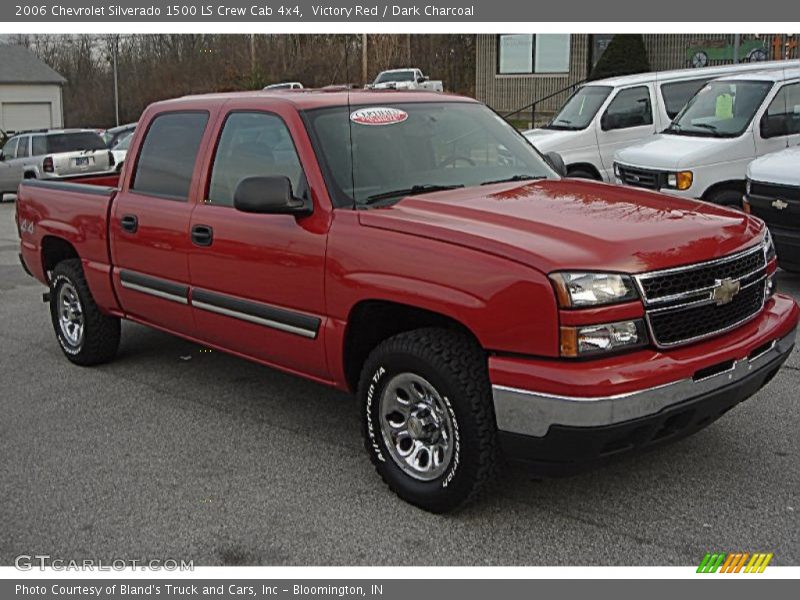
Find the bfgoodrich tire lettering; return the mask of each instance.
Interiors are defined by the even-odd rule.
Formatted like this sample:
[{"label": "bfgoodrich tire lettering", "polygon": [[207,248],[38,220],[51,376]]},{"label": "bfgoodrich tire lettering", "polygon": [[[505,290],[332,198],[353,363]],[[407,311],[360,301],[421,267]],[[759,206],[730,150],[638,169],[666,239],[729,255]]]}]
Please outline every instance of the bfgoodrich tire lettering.
[{"label": "bfgoodrich tire lettering", "polygon": [[[431,512],[446,512],[478,498],[494,478],[497,459],[496,427],[485,354],[471,338],[460,332],[431,328],[402,333],[383,342],[370,355],[363,369],[358,391],[362,412],[365,447],[376,469],[388,486],[404,500]],[[414,399],[400,404],[414,404],[387,418],[386,410],[391,413],[393,405],[385,400],[387,391],[393,395],[405,389],[404,395]],[[399,430],[413,438],[413,442],[392,436]],[[387,423],[398,426],[387,434]],[[417,396],[411,394],[416,384],[420,389]],[[399,444],[392,446],[392,439],[401,439]]]},{"label": "bfgoodrich tire lettering", "polygon": [[51,318],[58,342],[66,357],[73,363],[84,366],[99,364],[111,360],[116,354],[120,340],[120,323],[119,319],[103,314],[95,303],[85,279],[80,259],[71,259],[60,262],[54,269],[50,281],[50,308]]}]

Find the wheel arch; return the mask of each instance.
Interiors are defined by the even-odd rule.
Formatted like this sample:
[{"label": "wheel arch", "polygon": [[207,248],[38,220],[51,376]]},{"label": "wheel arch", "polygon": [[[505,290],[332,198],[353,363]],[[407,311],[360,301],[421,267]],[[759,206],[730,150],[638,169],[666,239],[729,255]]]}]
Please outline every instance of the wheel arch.
[{"label": "wheel arch", "polygon": [[352,392],[356,389],[363,364],[373,349],[383,341],[397,334],[426,327],[435,327],[462,332],[471,338],[480,348],[480,343],[476,334],[464,323],[448,315],[417,306],[383,299],[364,299],[356,303],[349,312],[342,347],[342,364],[347,386]]},{"label": "wheel arch", "polygon": [[45,276],[54,269],[57,264],[65,260],[72,259],[79,259],[80,257],[73,244],[64,238],[48,234],[43,237],[41,243],[41,259],[43,271]]},{"label": "wheel arch", "polygon": [[567,172],[568,176],[572,176],[572,173],[576,171],[585,171],[591,173],[598,182],[603,180],[602,176],[596,166],[591,163],[585,162],[577,162],[575,163],[571,163],[567,165]]},{"label": "wheel arch", "polygon": [[744,194],[745,192],[746,183],[744,179],[739,180],[737,179],[732,179],[715,183],[707,188],[702,194],[701,197],[704,201],[709,201],[716,194],[723,191],[736,191]]}]

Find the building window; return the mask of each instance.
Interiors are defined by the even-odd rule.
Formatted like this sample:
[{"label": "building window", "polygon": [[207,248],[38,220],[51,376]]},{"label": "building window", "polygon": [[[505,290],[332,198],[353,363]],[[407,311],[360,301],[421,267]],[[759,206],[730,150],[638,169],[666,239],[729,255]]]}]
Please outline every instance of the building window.
[{"label": "building window", "polygon": [[509,34],[497,36],[497,51],[498,55],[497,68],[499,74],[569,73],[570,63],[570,34]]}]

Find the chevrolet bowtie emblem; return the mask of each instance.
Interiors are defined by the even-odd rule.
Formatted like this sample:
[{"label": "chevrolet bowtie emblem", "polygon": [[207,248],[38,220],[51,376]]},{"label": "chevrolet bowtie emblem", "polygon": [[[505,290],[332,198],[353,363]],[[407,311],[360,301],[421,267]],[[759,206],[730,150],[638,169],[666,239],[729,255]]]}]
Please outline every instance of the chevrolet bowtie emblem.
[{"label": "chevrolet bowtie emblem", "polygon": [[738,293],[740,290],[740,282],[728,278],[721,280],[716,280],[712,293],[712,298],[718,306],[730,303]]},{"label": "chevrolet bowtie emblem", "polygon": [[788,203],[780,199],[776,199],[771,203],[772,207],[778,210],[782,210],[786,209],[789,205]]}]

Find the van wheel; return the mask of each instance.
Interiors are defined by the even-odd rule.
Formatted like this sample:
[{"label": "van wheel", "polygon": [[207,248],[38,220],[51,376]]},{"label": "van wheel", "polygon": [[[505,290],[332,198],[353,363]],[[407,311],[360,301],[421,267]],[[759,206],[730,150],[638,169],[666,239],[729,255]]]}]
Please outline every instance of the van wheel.
[{"label": "van wheel", "polygon": [[429,511],[439,513],[449,511],[478,498],[494,478],[498,456],[496,426],[485,352],[470,338],[462,333],[442,329],[430,328],[401,333],[381,343],[369,356],[361,374],[358,395],[362,412],[365,447],[377,471],[391,490],[408,502]]},{"label": "van wheel", "polygon": [[568,170],[568,177],[573,178],[580,178],[593,180],[598,181],[598,177],[594,173],[587,169],[581,168],[577,168]]},{"label": "van wheel", "polygon": [[121,328],[119,319],[102,314],[92,297],[84,276],[80,259],[70,259],[61,262],[54,268],[50,283],[50,306],[51,318],[58,342],[66,357],[73,363],[84,366],[96,365],[111,360],[115,355],[119,346]]},{"label": "van wheel", "polygon": [[720,205],[741,210],[742,210],[743,196],[744,194],[740,191],[733,189],[722,189],[711,194],[707,197],[707,201]]}]

